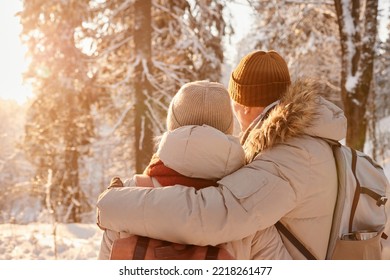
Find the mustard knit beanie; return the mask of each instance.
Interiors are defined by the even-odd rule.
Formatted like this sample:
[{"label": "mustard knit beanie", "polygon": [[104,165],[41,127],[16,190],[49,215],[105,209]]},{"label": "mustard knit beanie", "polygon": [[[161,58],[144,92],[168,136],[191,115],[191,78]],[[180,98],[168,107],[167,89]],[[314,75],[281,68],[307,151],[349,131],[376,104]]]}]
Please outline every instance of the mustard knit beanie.
[{"label": "mustard knit beanie", "polygon": [[248,107],[264,107],[281,98],[290,84],[290,77],[287,65],[284,59],[275,51],[255,51],[243,57],[238,65],[234,70],[231,75],[228,89],[230,96],[235,102]]},{"label": "mustard knit beanie", "polygon": [[182,126],[189,125],[209,125],[227,134],[232,134],[233,130],[233,114],[229,95],[225,87],[220,83],[205,81],[194,81],[186,84],[182,86],[173,98],[168,109],[167,122],[167,129],[170,131]]}]

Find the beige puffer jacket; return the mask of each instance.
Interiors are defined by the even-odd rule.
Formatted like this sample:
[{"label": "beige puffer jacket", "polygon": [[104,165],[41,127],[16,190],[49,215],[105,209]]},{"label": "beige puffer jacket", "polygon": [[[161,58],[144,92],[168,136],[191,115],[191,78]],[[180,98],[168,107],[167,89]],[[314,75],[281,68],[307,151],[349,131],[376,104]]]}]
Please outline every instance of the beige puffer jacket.
[{"label": "beige puffer jacket", "polygon": [[[184,126],[173,131],[164,133],[160,141],[157,153],[158,157],[164,162],[164,165],[188,177],[216,180],[224,177],[242,167],[245,163],[245,156],[242,147],[237,138],[223,133],[216,129],[206,125],[202,126]],[[238,259],[263,258],[266,256],[273,259],[290,258],[276,229],[273,227],[256,233],[241,240],[220,245],[225,248],[234,256]],[[124,232],[117,232],[110,230],[106,230],[103,237],[99,254],[99,259],[109,259],[110,251],[113,241],[118,238],[129,236],[129,234]],[[125,186],[135,186],[135,179],[125,182]],[[157,180],[153,180],[154,186],[156,187],[160,186]],[[149,222],[152,223],[158,218],[158,214]],[[115,223],[122,223],[114,217],[113,217]],[[126,192],[126,188],[122,191]],[[111,203],[115,204],[115,200]]]},{"label": "beige puffer jacket", "polygon": [[[214,245],[234,240],[241,240],[274,224],[279,220],[304,243],[309,250],[319,259],[325,259],[336,194],[337,184],[336,169],[332,151],[328,144],[319,137],[341,140],[346,136],[346,119],[341,109],[320,97],[318,88],[312,83],[298,82],[290,87],[288,93],[260,127],[252,132],[244,145],[248,159],[257,154],[252,162],[219,181],[220,186],[207,188],[197,191],[187,187],[179,186],[149,189],[141,188],[111,189],[105,192],[100,198],[97,205],[100,212],[100,222],[101,226],[118,231],[123,231],[181,243],[204,245]],[[305,259],[286,239],[286,247],[294,259]]]}]

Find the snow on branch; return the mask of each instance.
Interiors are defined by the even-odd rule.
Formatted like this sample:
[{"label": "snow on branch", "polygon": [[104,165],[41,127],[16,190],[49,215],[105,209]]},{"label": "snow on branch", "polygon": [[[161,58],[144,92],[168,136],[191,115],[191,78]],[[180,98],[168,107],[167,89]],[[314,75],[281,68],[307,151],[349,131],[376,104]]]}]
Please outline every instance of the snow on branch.
[{"label": "snow on branch", "polygon": [[145,132],[145,117],[143,114],[141,117],[141,129],[139,139],[139,146],[138,148],[140,152],[142,149],[143,144],[144,140]]},{"label": "snow on branch", "polygon": [[131,40],[132,38],[133,37],[129,36],[127,37],[121,41],[105,49],[102,53],[97,55],[97,57],[102,57],[108,54],[117,49]]},{"label": "snow on branch", "polygon": [[188,67],[187,65],[178,65],[168,64],[160,61],[152,60],[152,63],[155,68],[160,70],[162,72],[167,76],[178,82],[179,84],[183,84],[187,82],[188,81],[184,79],[177,74]]},{"label": "snow on branch", "polygon": [[141,62],[140,56],[136,56],[134,62],[130,64],[129,65],[127,68],[126,74],[124,78],[121,80],[111,85],[105,86],[103,86],[101,87],[115,89],[124,84],[128,82],[131,78],[134,72],[135,67]]},{"label": "snow on branch", "polygon": [[122,113],[121,115],[115,124],[109,132],[101,136],[104,138],[106,138],[108,137],[120,126],[130,110],[134,107],[134,103],[132,103],[127,106],[127,107]]},{"label": "snow on branch", "polygon": [[147,97],[144,101],[145,106],[148,108],[147,115],[152,121],[155,126],[157,126],[160,132],[164,131],[165,129],[164,125],[162,124],[160,116],[159,117],[156,113],[156,110],[153,109],[150,103],[150,97]]},{"label": "snow on branch", "polygon": [[149,70],[148,63],[147,59],[142,59],[141,61],[143,69],[143,71],[142,76],[146,77],[151,86],[159,92],[168,97],[170,96],[168,95],[167,95],[165,90],[166,90],[156,78],[155,75],[152,75]]},{"label": "snow on branch", "polygon": [[183,19],[174,13],[172,13],[172,11],[170,9],[159,4],[155,1],[153,1],[153,4],[154,6],[162,11],[166,12],[168,15],[172,16],[172,18],[179,22],[181,22]]},{"label": "snow on branch", "polygon": [[131,6],[135,1],[133,0],[128,0],[124,1],[116,10],[114,10],[111,16],[111,18],[113,18],[117,16],[117,14],[123,11]]}]

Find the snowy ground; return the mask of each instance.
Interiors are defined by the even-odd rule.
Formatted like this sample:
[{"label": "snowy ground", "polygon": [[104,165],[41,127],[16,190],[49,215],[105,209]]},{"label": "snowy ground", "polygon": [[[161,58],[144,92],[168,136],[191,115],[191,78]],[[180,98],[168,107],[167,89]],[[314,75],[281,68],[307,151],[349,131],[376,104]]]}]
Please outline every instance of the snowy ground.
[{"label": "snowy ground", "polygon": [[50,224],[43,224],[33,223],[27,225],[5,224],[0,224],[0,260],[52,260],[56,259],[63,260],[94,260],[97,258],[102,232],[95,224],[59,224],[56,228],[56,235],[54,238],[53,231],[54,227]]}]

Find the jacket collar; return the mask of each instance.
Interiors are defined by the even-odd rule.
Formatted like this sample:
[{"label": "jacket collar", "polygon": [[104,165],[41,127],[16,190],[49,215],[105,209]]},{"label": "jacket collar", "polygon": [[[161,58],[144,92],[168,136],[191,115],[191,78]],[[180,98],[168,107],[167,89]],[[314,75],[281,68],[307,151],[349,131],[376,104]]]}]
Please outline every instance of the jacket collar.
[{"label": "jacket collar", "polygon": [[255,120],[244,134],[242,140],[243,145],[246,155],[247,162],[252,161],[255,156],[259,153],[274,146],[279,143],[283,143],[294,137],[305,135],[335,139],[341,137],[332,137],[333,130],[339,131],[339,134],[345,136],[346,126],[346,119],[341,109],[320,97],[320,84],[312,80],[304,79],[306,80],[299,80],[289,87],[286,93],[280,101],[267,107],[261,115]]}]

